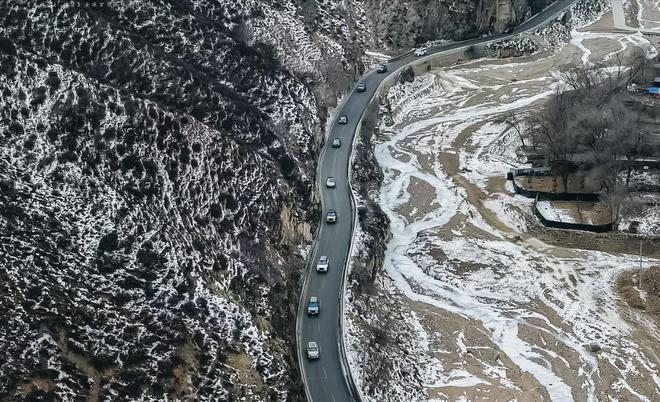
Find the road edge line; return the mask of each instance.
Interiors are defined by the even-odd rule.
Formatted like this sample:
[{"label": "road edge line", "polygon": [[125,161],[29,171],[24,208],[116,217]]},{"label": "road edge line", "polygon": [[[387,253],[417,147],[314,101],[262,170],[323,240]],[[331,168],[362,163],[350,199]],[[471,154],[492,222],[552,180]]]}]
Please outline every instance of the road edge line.
[{"label": "road edge line", "polygon": [[[298,362],[302,382],[306,397],[309,402],[313,402],[309,389],[303,362],[303,349],[304,343],[301,339],[302,331],[302,324],[305,307],[305,293],[310,277],[313,273],[314,255],[316,255],[318,248],[318,240],[323,221],[324,200],[322,194],[322,189],[321,172],[327,149],[328,140],[334,126],[348,98],[353,95],[356,87],[353,85],[350,90],[341,100],[334,109],[335,113],[330,119],[330,123],[325,125],[323,135],[321,152],[319,161],[315,170],[315,182],[317,191],[319,195],[319,203],[321,211],[321,215],[318,226],[315,231],[313,243],[307,256],[307,260],[305,264],[304,277],[299,299],[296,317],[296,327],[295,331]],[[350,238],[352,242],[353,231]]]}]

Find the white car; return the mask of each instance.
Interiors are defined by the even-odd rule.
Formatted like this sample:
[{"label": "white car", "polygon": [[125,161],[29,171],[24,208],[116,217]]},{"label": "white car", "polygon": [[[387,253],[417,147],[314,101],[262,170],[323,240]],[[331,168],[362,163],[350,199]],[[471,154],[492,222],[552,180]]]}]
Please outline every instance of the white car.
[{"label": "white car", "polygon": [[328,177],[326,181],[326,187],[329,188],[335,188],[336,186],[336,182],[334,178],[335,177]]},{"label": "white car", "polygon": [[423,56],[427,54],[427,49],[423,48],[419,48],[415,50],[414,53],[415,56],[419,57]]},{"label": "white car", "polygon": [[307,357],[312,360],[317,360],[320,356],[320,350],[318,345],[316,342],[310,341],[307,345]]},{"label": "white car", "polygon": [[318,261],[317,266],[316,268],[317,272],[327,272],[329,267],[329,258],[326,256],[321,256]]}]

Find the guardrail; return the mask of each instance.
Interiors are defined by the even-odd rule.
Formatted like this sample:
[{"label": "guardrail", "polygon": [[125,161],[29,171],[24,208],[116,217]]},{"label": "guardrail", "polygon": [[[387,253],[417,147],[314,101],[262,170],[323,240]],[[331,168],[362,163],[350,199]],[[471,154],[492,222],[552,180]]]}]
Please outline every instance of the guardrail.
[{"label": "guardrail", "polygon": [[[342,367],[342,371],[351,392],[357,402],[362,402],[363,399],[359,388],[355,383],[350,370],[350,365],[347,359],[344,336],[345,332],[345,301],[348,279],[351,269],[351,258],[353,254],[355,228],[358,218],[357,203],[352,183],[352,168],[355,156],[355,147],[361,131],[364,118],[367,112],[373,107],[377,110],[378,105],[373,102],[378,102],[378,98],[385,87],[391,86],[396,80],[399,73],[405,68],[417,62],[418,60],[402,66],[392,72],[379,84],[369,102],[360,115],[353,137],[351,144],[351,152],[347,169],[348,180],[352,210],[352,224],[351,241],[345,263],[346,268],[343,273],[342,278],[342,291],[340,297],[340,327],[339,346],[341,353],[340,360]],[[372,70],[360,76],[360,81],[373,72]]]},{"label": "guardrail", "polygon": [[[351,143],[351,151],[347,168],[348,187],[349,185],[352,212],[351,219],[351,241],[348,252],[346,257],[345,266],[342,276],[342,291],[340,297],[339,338],[339,348],[341,352],[340,360],[344,376],[354,399],[358,402],[362,402],[363,398],[359,388],[354,381],[347,358],[344,338],[345,330],[345,299],[349,277],[351,270],[351,258],[353,253],[355,229],[358,219],[357,203],[352,183],[352,168],[355,156],[356,141],[358,141],[362,127],[364,117],[378,97],[380,93],[384,83],[393,77],[406,66],[403,66],[391,73],[380,83],[366,107],[362,110],[355,129]],[[374,70],[371,70],[360,76],[359,82],[363,80],[370,74],[373,74]]]},{"label": "guardrail", "polygon": [[358,219],[357,212],[357,204],[352,184],[351,176],[354,157],[355,146],[360,134],[364,115],[369,106],[363,110],[356,127],[351,144],[351,151],[347,168],[348,185],[349,187],[352,213],[351,216],[351,241],[346,258],[345,264],[345,268],[342,275],[342,289],[340,297],[339,306],[340,315],[339,320],[339,348],[341,352],[340,360],[343,374],[353,397],[358,402],[362,402],[362,396],[359,388],[355,383],[350,368],[347,357],[344,339],[345,329],[345,297],[347,289],[347,284],[351,269],[351,259],[353,251],[355,228]]}]

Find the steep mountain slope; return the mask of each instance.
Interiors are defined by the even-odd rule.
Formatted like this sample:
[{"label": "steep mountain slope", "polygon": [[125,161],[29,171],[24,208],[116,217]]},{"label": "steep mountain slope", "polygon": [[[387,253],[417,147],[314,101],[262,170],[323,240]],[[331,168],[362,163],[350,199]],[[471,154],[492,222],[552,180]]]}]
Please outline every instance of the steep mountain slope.
[{"label": "steep mountain slope", "polygon": [[385,2],[374,0],[366,0],[367,20],[374,39],[380,46],[395,47],[403,47],[438,39],[458,40],[477,35],[499,32],[519,24],[551,3],[551,0],[442,0],[423,0],[405,1],[397,0]]},{"label": "steep mountain slope", "polygon": [[103,7],[79,7],[76,3],[60,1],[26,7],[17,1],[0,11],[2,34],[1,79],[1,212],[2,318],[0,343],[7,356],[0,364],[0,394],[12,399],[48,398],[70,400],[83,395],[95,399],[135,398],[162,399],[164,395],[230,400],[243,396],[282,399],[289,393],[299,394],[291,350],[293,310],[303,258],[299,247],[311,238],[311,179],[321,131],[318,109],[309,86],[280,67],[272,48],[264,43],[243,43],[235,29],[250,10],[248,6],[153,2],[111,3]]},{"label": "steep mountain slope", "polygon": [[[47,1],[7,0],[0,3],[0,279],[0,347],[6,357],[0,361],[0,399],[9,400],[162,400],[166,398],[210,400],[300,400],[302,396],[295,360],[293,325],[303,263],[318,214],[313,182],[315,166],[328,108],[364,67],[361,57],[366,46],[406,47],[411,37],[402,30],[396,41],[389,41],[388,6],[378,12],[373,2],[251,0]],[[410,33],[435,22],[432,13],[411,20]],[[465,18],[484,14],[468,3],[445,14],[453,22],[464,8],[472,10]],[[412,40],[446,38],[450,30],[426,30]],[[467,26],[457,37],[490,30],[482,23]]]}]

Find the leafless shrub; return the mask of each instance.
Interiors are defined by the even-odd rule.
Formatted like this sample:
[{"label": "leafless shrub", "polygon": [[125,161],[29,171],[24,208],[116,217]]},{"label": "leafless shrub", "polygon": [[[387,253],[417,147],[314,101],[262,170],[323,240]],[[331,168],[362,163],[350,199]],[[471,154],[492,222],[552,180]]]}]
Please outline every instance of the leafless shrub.
[{"label": "leafless shrub", "polygon": [[520,139],[523,147],[526,147],[525,143],[524,134],[522,128],[523,123],[519,117],[512,111],[507,114],[504,120],[507,125],[508,125],[516,132]]}]

